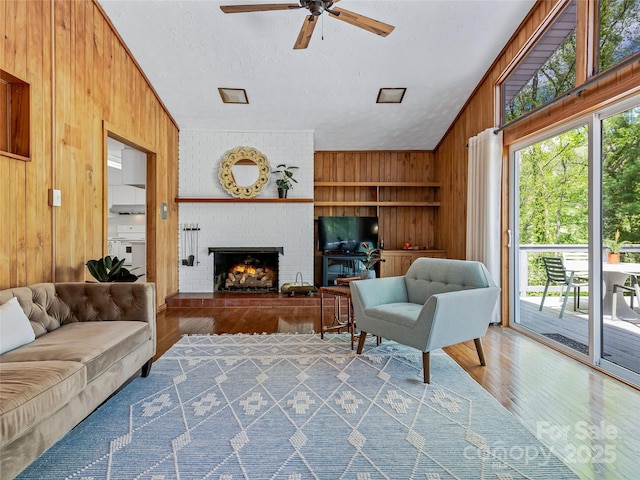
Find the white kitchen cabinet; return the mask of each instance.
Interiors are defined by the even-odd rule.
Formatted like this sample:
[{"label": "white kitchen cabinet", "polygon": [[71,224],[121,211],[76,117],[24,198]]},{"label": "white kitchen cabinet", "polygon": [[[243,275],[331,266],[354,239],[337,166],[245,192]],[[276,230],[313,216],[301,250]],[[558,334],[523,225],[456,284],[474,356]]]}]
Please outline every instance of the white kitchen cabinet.
[{"label": "white kitchen cabinet", "polygon": [[121,185],[122,183],[122,170],[120,169],[115,168],[111,167],[108,167],[108,185]]},{"label": "white kitchen cabinet", "polygon": [[140,187],[144,187],[146,184],[146,153],[127,147],[122,150],[122,184],[133,185]]},{"label": "white kitchen cabinet", "polygon": [[125,205],[136,204],[136,192],[137,188],[126,185],[115,185],[111,187],[113,190],[113,204],[118,205]]},{"label": "white kitchen cabinet", "polygon": [[134,192],[135,198],[135,204],[146,205],[146,190],[143,188],[138,188],[132,187],[136,191]]}]

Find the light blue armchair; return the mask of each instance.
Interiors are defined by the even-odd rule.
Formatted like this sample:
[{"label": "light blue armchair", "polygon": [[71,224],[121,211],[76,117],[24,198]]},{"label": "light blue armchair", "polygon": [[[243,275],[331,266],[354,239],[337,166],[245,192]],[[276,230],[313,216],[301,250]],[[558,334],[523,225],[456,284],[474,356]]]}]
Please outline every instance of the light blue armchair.
[{"label": "light blue armchair", "polygon": [[425,384],[430,382],[429,351],[473,339],[478,353],[481,365],[485,365],[481,338],[486,332],[499,297],[499,289],[483,264],[479,262],[430,258],[419,258],[410,267],[404,276],[355,281],[350,283],[356,326],[361,331],[357,353],[362,353],[367,333],[392,340],[417,349],[423,352],[423,374]]}]

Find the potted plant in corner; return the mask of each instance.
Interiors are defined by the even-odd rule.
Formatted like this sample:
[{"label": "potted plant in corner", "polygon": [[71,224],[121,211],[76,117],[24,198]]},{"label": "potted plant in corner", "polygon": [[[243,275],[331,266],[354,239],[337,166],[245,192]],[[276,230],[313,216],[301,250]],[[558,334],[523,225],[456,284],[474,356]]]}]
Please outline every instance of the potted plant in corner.
[{"label": "potted plant in corner", "polygon": [[603,242],[609,250],[608,257],[608,263],[612,264],[616,264],[620,262],[620,252],[623,246],[630,245],[630,241],[620,241],[620,231],[616,230],[613,241],[612,239],[605,239]]},{"label": "potted plant in corner", "polygon": [[89,271],[94,278],[100,282],[135,282],[141,275],[136,275],[132,273],[127,269],[123,267],[125,259],[120,260],[116,257],[107,256],[103,258],[95,260],[89,260],[86,264]]},{"label": "potted plant in corner", "polygon": [[370,246],[368,242],[362,242],[361,244],[364,249],[364,258],[362,262],[365,268],[360,272],[360,279],[371,279],[376,278],[376,273],[373,268],[377,263],[381,261],[379,249]]},{"label": "potted plant in corner", "polygon": [[300,167],[283,164],[279,164],[273,172],[274,173],[279,175],[279,178],[277,178],[276,183],[278,190],[278,194],[279,198],[287,198],[288,190],[293,188],[293,183],[299,183],[293,178],[294,174],[294,170]]}]

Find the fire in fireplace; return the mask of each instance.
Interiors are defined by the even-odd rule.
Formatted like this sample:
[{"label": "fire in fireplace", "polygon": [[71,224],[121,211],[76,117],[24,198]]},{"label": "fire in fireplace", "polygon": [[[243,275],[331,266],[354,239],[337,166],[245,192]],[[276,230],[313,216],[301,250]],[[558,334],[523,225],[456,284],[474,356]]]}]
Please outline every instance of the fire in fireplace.
[{"label": "fire in fireplace", "polygon": [[264,288],[269,289],[273,288],[276,275],[274,268],[256,259],[249,254],[242,262],[234,264],[228,271],[225,283],[225,289],[242,289],[247,288],[251,289],[255,288],[260,289]]},{"label": "fire in fireplace", "polygon": [[278,290],[278,275],[279,255],[283,253],[282,247],[253,248],[249,247],[229,247],[225,248],[209,247],[209,254],[214,253],[214,291],[266,292]]}]

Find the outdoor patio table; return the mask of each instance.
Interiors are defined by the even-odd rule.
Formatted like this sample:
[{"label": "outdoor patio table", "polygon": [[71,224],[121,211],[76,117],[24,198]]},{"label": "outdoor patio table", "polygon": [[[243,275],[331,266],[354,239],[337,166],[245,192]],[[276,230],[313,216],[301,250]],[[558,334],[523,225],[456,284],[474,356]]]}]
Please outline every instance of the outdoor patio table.
[{"label": "outdoor patio table", "polygon": [[[619,263],[617,264],[603,263],[603,270],[602,277],[605,291],[605,295],[603,299],[602,306],[604,315],[611,315],[612,311],[613,289],[614,284],[623,285],[630,274],[640,274],[640,263]],[[640,315],[631,309],[624,300],[622,289],[616,293],[617,297],[617,317],[621,319],[640,320]]]}]

